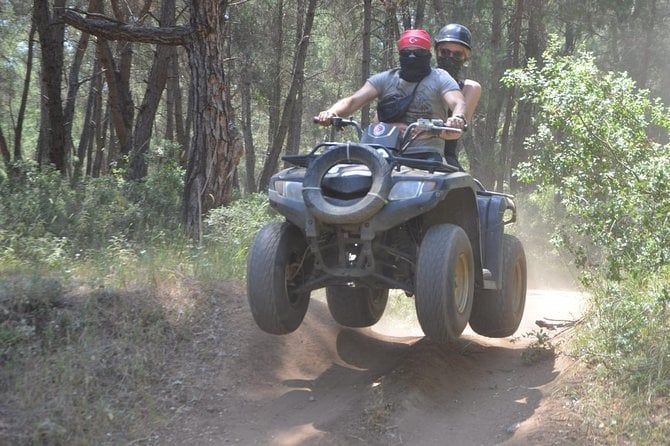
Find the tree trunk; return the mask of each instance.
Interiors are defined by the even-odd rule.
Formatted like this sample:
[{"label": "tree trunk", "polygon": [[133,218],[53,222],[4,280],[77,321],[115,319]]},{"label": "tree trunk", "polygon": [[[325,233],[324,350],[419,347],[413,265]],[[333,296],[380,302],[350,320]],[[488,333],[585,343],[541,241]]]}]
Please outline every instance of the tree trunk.
[{"label": "tree trunk", "polygon": [[[95,154],[94,161],[90,175],[93,177],[98,177],[103,174],[107,165],[108,155],[111,150],[111,142],[110,109],[111,107],[107,101],[103,115],[103,98],[102,94],[103,78],[102,74],[96,78],[96,98],[94,118],[98,124],[96,127],[95,142]],[[110,141],[109,146],[106,146],[106,141]],[[110,136],[106,137],[109,130]]]},{"label": "tree trunk", "polygon": [[[515,92],[513,88],[509,93],[506,99],[506,104],[505,117],[501,137],[501,148],[499,153],[498,170],[496,173],[497,182],[496,187],[497,191],[502,191],[505,181],[507,171],[508,173],[510,162],[510,156],[512,149],[509,143],[510,131],[512,123],[512,116],[515,100]],[[516,0],[516,4],[514,18],[511,24],[510,41],[509,46],[511,50],[510,59],[510,65],[513,69],[519,66],[519,55],[521,43],[521,31],[524,12],[524,0]]]},{"label": "tree trunk", "polygon": [[130,145],[132,129],[133,109],[132,99],[129,98],[129,88],[124,87],[122,79],[117,69],[111,49],[108,41],[99,37],[97,43],[100,49],[101,61],[104,68],[104,72],[108,88],[108,92],[110,108],[110,116],[118,139],[118,143],[121,148],[121,153],[127,153]]},{"label": "tree trunk", "polygon": [[182,108],[182,93],[180,83],[180,72],[179,53],[177,47],[169,46],[170,56],[170,63],[168,66],[168,77],[166,87],[166,124],[165,139],[176,142],[179,148],[177,154],[177,158],[180,163],[185,165],[185,152],[188,147],[188,140],[185,128],[185,121]]},{"label": "tree trunk", "polygon": [[34,0],[34,7],[33,14],[40,38],[42,75],[45,87],[44,94],[45,108],[47,116],[42,118],[45,124],[46,134],[43,134],[42,142],[46,150],[46,161],[53,164],[62,174],[67,174],[67,159],[64,116],[62,103],[61,90],[63,59],[64,25],[60,17],[64,9],[64,0],[58,0],[54,1],[53,18],[50,12],[48,0]]},{"label": "tree trunk", "polygon": [[[363,25],[362,48],[361,77],[361,86],[365,83],[370,76],[371,43],[372,25],[372,0],[364,0],[363,5]],[[366,128],[370,122],[370,107],[368,103],[361,110],[361,122],[362,128]]]},{"label": "tree trunk", "polygon": [[1,125],[0,127],[0,154],[6,166],[8,166],[11,161],[11,159],[9,150]]},{"label": "tree trunk", "polygon": [[277,131],[273,138],[273,142],[271,150],[266,159],[260,180],[259,185],[260,190],[267,188],[271,177],[276,170],[279,157],[286,134],[290,117],[294,110],[297,99],[297,93],[300,87],[300,80],[304,78],[304,68],[309,40],[314,18],[317,0],[309,0],[305,21],[305,27],[303,31],[303,35],[294,60],[292,81],[281,116],[281,121]]},{"label": "tree trunk", "polygon": [[251,82],[250,79],[249,66],[248,62],[245,62],[245,68],[242,70],[243,76],[240,86],[240,90],[242,113],[242,129],[244,141],[245,167],[245,189],[246,193],[253,193],[257,192],[255,176],[255,167],[256,159],[252,128]]},{"label": "tree trunk", "polygon": [[96,79],[100,76],[96,75],[99,70],[99,62],[96,58],[93,69],[93,75],[90,84],[82,131],[79,140],[77,152],[77,158],[75,161],[73,171],[73,178],[75,181],[82,177],[82,168],[85,157],[87,160],[87,167],[86,172],[89,173],[90,159],[90,150],[96,125],[93,117],[96,101]]},{"label": "tree trunk", "polygon": [[188,231],[195,239],[201,236],[201,217],[214,206],[230,204],[232,196],[233,173],[240,158],[239,146],[232,144],[228,132],[228,117],[226,113],[226,99],[223,94],[225,83],[223,66],[220,62],[223,48],[223,20],[228,1],[210,0],[192,0],[190,4],[191,14],[190,23],[197,37],[189,47],[189,61],[194,92],[192,109],[194,133],[188,160],[183,200],[182,221]]},{"label": "tree trunk", "polygon": [[[146,157],[149,151],[150,141],[153,129],[153,125],[160,100],[167,81],[167,67],[174,63],[170,57],[173,53],[172,48],[164,45],[158,45],[156,50],[143,101],[139,110],[133,134],[132,153],[128,173],[128,178],[137,181],[146,177],[147,173]],[[164,0],[161,7],[160,24],[167,26],[173,26],[175,19],[175,0]]]},{"label": "tree trunk", "polygon": [[[303,106],[303,93],[305,80],[304,71],[302,71],[300,77],[297,81],[299,85],[297,95],[296,102],[290,117],[286,143],[286,148],[285,152],[288,154],[296,154],[299,152],[301,139]],[[305,6],[305,0],[298,0],[297,4],[296,23],[296,36],[295,47],[298,47],[303,37],[304,22],[303,21],[306,13]]]},{"label": "tree trunk", "polygon": [[[268,100],[268,131],[267,138],[268,144],[266,152],[266,157],[265,164],[271,161],[273,157],[272,152],[276,143],[274,139],[278,133],[278,129],[280,122],[282,87],[282,69],[284,58],[284,25],[283,21],[284,13],[284,4],[283,0],[277,0],[275,7],[273,18],[271,40],[268,44],[272,46],[274,56],[271,60],[269,68],[270,76],[269,78],[270,82]],[[263,176],[261,176],[259,190],[264,189],[263,180]]]},{"label": "tree trunk", "polygon": [[[532,117],[534,110],[533,105],[526,101],[522,101],[519,105],[513,138],[510,148],[509,166],[505,172],[505,177],[509,179],[510,187],[512,193],[518,192],[521,186],[516,177],[511,174],[511,171],[516,168],[519,164],[528,160],[528,155],[524,147],[525,138],[533,132]],[[543,26],[544,14],[544,0],[528,0],[528,27],[526,45],[526,60],[533,58],[540,64],[545,45],[544,40],[545,31]]]},{"label": "tree trunk", "polygon": [[33,43],[36,30],[34,21],[31,21],[31,27],[29,32],[28,49],[26,64],[26,71],[19,110],[14,135],[14,160],[22,160],[22,149],[21,151],[23,125],[31,78],[32,73],[33,51]]},{"label": "tree trunk", "polygon": [[425,11],[425,0],[416,0],[415,13],[414,28],[419,29],[424,29]]},{"label": "tree trunk", "polygon": [[383,31],[383,37],[382,41],[383,45],[382,52],[382,61],[384,70],[392,68],[396,66],[395,55],[396,42],[399,37],[399,31],[397,17],[397,10],[395,1],[384,1],[385,15]]},{"label": "tree trunk", "polygon": [[496,181],[495,154],[499,123],[505,95],[500,84],[500,78],[508,66],[509,60],[502,48],[503,0],[493,0],[492,5],[492,22],[491,35],[488,54],[492,57],[493,61],[487,82],[483,83],[485,86],[486,98],[485,117],[481,140],[482,144],[474,147],[480,147],[480,150],[471,151],[467,152],[471,173],[487,187],[493,187]]},{"label": "tree trunk", "polygon": [[[65,126],[66,150],[76,156],[73,165],[73,179],[79,178],[81,171],[81,167],[83,160],[79,157],[84,155],[79,149],[75,154],[74,147],[74,142],[72,138],[72,128],[74,119],[76,99],[79,88],[79,75],[82,61],[88,46],[89,38],[89,33],[82,32],[80,37],[72,64],[70,68],[69,75],[68,88],[64,114]],[[98,6],[97,1],[93,0],[89,4],[89,10],[98,11]],[[90,112],[91,106],[89,97],[89,103],[86,110],[86,118],[90,120]],[[85,120],[85,130],[89,122]]]}]

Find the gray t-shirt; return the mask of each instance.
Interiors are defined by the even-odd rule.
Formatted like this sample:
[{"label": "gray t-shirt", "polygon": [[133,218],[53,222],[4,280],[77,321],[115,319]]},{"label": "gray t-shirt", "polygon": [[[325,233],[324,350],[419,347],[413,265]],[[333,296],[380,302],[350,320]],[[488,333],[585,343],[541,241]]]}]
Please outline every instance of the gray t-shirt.
[{"label": "gray t-shirt", "polygon": [[[443,98],[445,93],[459,89],[458,83],[444,70],[432,68],[430,74],[421,80],[414,98],[402,120],[406,124],[410,124],[420,118],[437,119],[447,120],[449,111],[448,107]],[[379,93],[378,101],[388,96],[401,96],[410,95],[417,84],[400,79],[398,68],[379,73],[370,77],[368,81]]]}]

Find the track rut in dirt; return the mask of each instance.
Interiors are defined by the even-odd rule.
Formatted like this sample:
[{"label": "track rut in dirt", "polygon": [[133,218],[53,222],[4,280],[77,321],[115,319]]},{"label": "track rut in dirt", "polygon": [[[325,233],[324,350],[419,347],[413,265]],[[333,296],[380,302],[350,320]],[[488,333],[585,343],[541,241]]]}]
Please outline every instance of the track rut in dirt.
[{"label": "track rut in dirt", "polygon": [[216,337],[222,344],[216,365],[204,363],[194,385],[202,391],[178,409],[169,429],[155,437],[156,443],[185,444],[350,445],[354,444],[417,445],[564,444],[574,427],[568,411],[555,411],[567,403],[553,392],[561,373],[570,362],[565,358],[539,357],[527,364],[523,356],[535,338],[523,335],[539,329],[533,322],[541,318],[574,319],[578,315],[581,298],[578,293],[555,291],[530,291],[524,320],[515,337],[499,339],[482,338],[467,330],[459,341],[450,346],[438,346],[424,339],[419,328],[384,317],[376,327],[358,330],[341,328],[332,320],[323,301],[313,299],[304,324],[295,332],[284,337],[264,334],[253,323],[243,295],[226,296],[228,307]]}]

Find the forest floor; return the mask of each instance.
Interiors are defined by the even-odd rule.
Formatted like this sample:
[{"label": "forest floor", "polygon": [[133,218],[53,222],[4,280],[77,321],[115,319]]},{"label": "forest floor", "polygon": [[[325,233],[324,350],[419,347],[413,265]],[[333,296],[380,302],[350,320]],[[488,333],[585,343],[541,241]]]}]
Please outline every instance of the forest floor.
[{"label": "forest floor", "polygon": [[217,297],[226,303],[201,331],[198,350],[188,356],[172,371],[185,395],[170,409],[175,413],[168,426],[152,433],[146,443],[173,445],[241,444],[246,445],[547,445],[585,444],[586,438],[575,406],[579,402],[565,396],[565,385],[575,378],[575,362],[562,352],[561,345],[570,331],[541,329],[535,321],[577,320],[583,297],[575,291],[529,289],[524,320],[515,337],[496,339],[482,338],[468,329],[456,344],[446,347],[428,343],[415,323],[386,316],[371,329],[343,329],[333,322],[323,299],[313,298],[305,320],[297,331],[287,336],[273,336],[258,330],[251,317],[243,290],[228,287]]},{"label": "forest floor", "polygon": [[[302,326],[293,333],[280,337],[261,332],[252,319],[243,286],[224,282],[213,289],[184,278],[176,283],[165,283],[165,291],[128,290],[110,294],[103,290],[72,290],[61,295],[50,311],[56,321],[72,320],[71,326],[86,327],[73,318],[86,316],[99,333],[87,338],[88,329],[80,329],[76,344],[49,343],[47,350],[27,343],[23,355],[0,370],[0,444],[253,445],[291,446],[296,445],[539,445],[594,444],[579,414],[579,399],[565,387],[579,379],[580,365],[566,354],[565,344],[572,332],[570,327],[542,328],[536,322],[560,325],[579,318],[584,296],[573,290],[529,289],[523,323],[512,338],[492,339],[476,335],[468,328],[456,343],[443,347],[424,340],[409,297],[392,294],[387,312],[378,324],[366,329],[345,329],[333,322],[323,296],[314,295]],[[33,324],[36,342],[53,322],[29,317],[24,306],[10,307],[7,293],[0,305],[5,323]],[[174,317],[171,323],[154,310],[159,307]],[[24,313],[12,314],[11,308],[23,308]],[[149,367],[152,357],[161,367]],[[33,315],[47,314],[38,308]]]}]

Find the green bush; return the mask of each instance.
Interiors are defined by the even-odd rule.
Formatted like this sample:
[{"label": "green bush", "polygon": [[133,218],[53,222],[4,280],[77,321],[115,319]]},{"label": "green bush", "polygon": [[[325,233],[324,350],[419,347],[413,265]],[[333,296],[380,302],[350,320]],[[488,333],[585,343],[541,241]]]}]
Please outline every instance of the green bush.
[{"label": "green bush", "polygon": [[[535,122],[537,131],[525,141],[531,159],[517,171],[519,177],[535,186],[535,198],[548,208],[547,214],[559,217],[554,228],[555,242],[575,255],[576,263],[582,270],[582,282],[590,292],[589,308],[578,331],[578,350],[594,367],[593,381],[604,383],[586,397],[593,399],[583,405],[597,407],[597,416],[611,417],[613,434],[634,435],[632,443],[653,444],[670,434],[670,426],[657,421],[652,407],[666,405],[670,387],[670,222],[670,146],[667,142],[670,129],[670,113],[659,101],[650,99],[648,91],[638,89],[625,73],[606,73],[598,70],[591,55],[584,53],[577,57],[561,55],[556,39],[545,54],[542,67],[532,61],[526,69],[509,72],[503,82],[517,88],[539,109]],[[623,405],[635,412],[615,411],[616,405]]]},{"label": "green bush", "polygon": [[273,214],[270,210],[266,194],[252,194],[244,198],[236,200],[229,206],[214,209],[210,212],[205,221],[205,234],[204,239],[208,248],[201,254],[207,258],[207,263],[200,262],[203,274],[209,265],[227,265],[226,274],[230,277],[242,277],[246,267],[246,260],[248,249],[252,242],[253,238],[260,228],[269,222],[279,218],[277,214]]},{"label": "green bush", "polygon": [[112,175],[100,178],[86,178],[73,186],[57,171],[48,166],[39,166],[32,162],[17,162],[10,167],[9,174],[0,180],[0,256],[8,262],[20,259],[27,261],[38,261],[53,264],[61,256],[104,247],[115,237],[131,240],[140,240],[168,232],[179,231],[181,196],[183,189],[183,171],[176,163],[163,162],[141,183],[126,183],[120,175]]},{"label": "green bush", "polygon": [[649,98],[649,91],[637,89],[633,81],[624,73],[604,73],[598,70],[591,55],[582,53],[580,57],[560,56],[558,43],[554,41],[545,55],[542,67],[531,61],[526,69],[510,72],[505,79],[506,84],[520,88],[525,98],[540,107],[536,122],[537,132],[525,141],[531,160],[519,169],[518,174],[523,180],[537,185],[539,191],[554,193],[577,237],[585,237],[601,250],[583,250],[562,234],[561,241],[574,251],[586,256],[581,263],[600,267],[601,271],[616,280],[624,272],[641,273],[662,268],[669,261],[666,247],[670,245],[670,225],[667,219],[670,212],[670,145],[659,143],[650,137],[651,131],[667,134],[670,129],[670,115],[663,105]]}]

